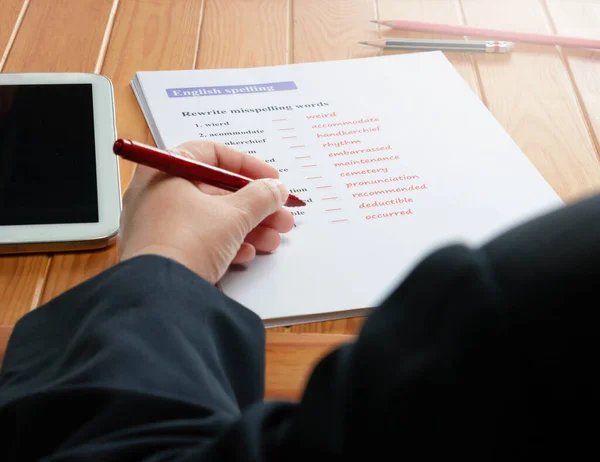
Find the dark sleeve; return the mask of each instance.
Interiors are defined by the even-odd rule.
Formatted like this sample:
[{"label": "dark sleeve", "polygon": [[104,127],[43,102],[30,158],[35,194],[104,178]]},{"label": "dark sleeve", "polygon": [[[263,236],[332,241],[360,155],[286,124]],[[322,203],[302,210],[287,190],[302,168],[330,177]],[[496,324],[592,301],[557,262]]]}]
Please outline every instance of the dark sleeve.
[{"label": "dark sleeve", "polygon": [[[17,328],[10,345],[1,389],[0,426],[15,428],[13,447],[33,452],[32,439],[44,443],[45,450],[75,460],[294,460],[390,459],[435,460],[441,457],[464,460],[540,460],[567,447],[571,455],[594,447],[595,424],[585,422],[597,413],[595,284],[600,272],[600,199],[593,198],[523,225],[477,249],[455,244],[432,252],[368,318],[356,341],[337,349],[316,366],[300,403],[262,403],[264,345],[261,325],[254,316],[177,265],[152,256],[118,266],[29,316]],[[59,412],[65,424],[55,424]]]},{"label": "dark sleeve", "polygon": [[0,438],[3,442],[1,460],[38,460],[43,455],[55,454],[56,460],[140,460],[153,454],[165,454],[173,448],[181,450],[193,445],[197,449],[241,415],[248,406],[262,399],[264,392],[264,328],[259,318],[222,294],[219,290],[177,263],[159,256],[143,256],[121,263],[30,313],[18,322],[10,339],[0,377]]}]

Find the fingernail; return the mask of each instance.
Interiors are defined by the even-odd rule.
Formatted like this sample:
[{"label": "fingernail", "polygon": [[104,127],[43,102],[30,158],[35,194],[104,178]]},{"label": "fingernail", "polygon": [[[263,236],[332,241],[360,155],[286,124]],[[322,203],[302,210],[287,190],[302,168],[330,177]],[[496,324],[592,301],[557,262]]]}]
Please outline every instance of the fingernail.
[{"label": "fingernail", "polygon": [[278,179],[273,179],[269,178],[264,180],[269,187],[275,194],[278,199],[278,203],[281,205],[285,203],[289,194],[288,189],[282,181]]}]

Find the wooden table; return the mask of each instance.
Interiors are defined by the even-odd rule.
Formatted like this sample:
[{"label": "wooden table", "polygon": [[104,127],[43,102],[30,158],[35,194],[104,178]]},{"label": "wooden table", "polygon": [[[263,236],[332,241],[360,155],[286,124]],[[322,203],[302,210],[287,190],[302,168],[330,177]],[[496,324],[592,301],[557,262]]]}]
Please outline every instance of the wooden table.
[{"label": "wooden table", "polygon": [[[387,36],[430,37],[434,35],[393,32],[368,20],[401,18],[574,35],[600,38],[600,0],[0,0],[0,72],[62,71],[103,73],[114,82],[119,136],[154,143],[128,83],[137,70],[246,67],[373,56],[379,52],[356,42]],[[454,65],[561,197],[568,203],[598,191],[600,184],[599,146],[600,124],[600,52],[519,45],[512,55],[485,55],[447,54]],[[14,323],[26,313],[117,262],[115,247],[101,251],[75,254],[38,255],[0,258],[0,326],[0,339],[6,340]],[[310,324],[270,331],[268,344],[267,397],[298,397],[307,374],[321,355],[340,342],[349,341],[359,330],[362,318]],[[131,164],[122,162],[122,188],[126,188],[132,172]]]}]

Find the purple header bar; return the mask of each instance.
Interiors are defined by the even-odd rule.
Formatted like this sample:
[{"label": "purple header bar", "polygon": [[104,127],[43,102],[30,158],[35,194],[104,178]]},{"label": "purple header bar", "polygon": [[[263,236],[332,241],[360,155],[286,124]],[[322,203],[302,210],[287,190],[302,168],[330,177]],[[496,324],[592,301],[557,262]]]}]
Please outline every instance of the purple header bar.
[{"label": "purple header bar", "polygon": [[296,90],[297,88],[296,84],[291,81],[280,82],[257,84],[226,86],[197,87],[185,88],[172,88],[166,89],[168,98],[188,97],[211,96],[244,94],[257,93],[267,93],[279,91]]}]

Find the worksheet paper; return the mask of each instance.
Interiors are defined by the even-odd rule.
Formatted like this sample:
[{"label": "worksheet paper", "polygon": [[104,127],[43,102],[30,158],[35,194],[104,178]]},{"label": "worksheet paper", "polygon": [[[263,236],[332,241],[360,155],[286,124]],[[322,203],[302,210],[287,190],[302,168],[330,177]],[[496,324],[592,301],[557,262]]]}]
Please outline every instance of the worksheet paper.
[{"label": "worksheet paper", "polygon": [[296,219],[294,230],[282,236],[281,246],[274,254],[259,256],[246,267],[232,269],[220,283],[225,293],[257,313],[268,326],[362,315],[381,302],[426,255],[440,246],[456,243],[476,245],[525,220],[562,205],[557,195],[472,91],[440,51],[337,61],[245,69],[138,72],[132,84],[158,146],[166,149],[192,139],[215,140],[255,156],[277,168],[290,191],[309,203],[305,208],[290,208]]}]

